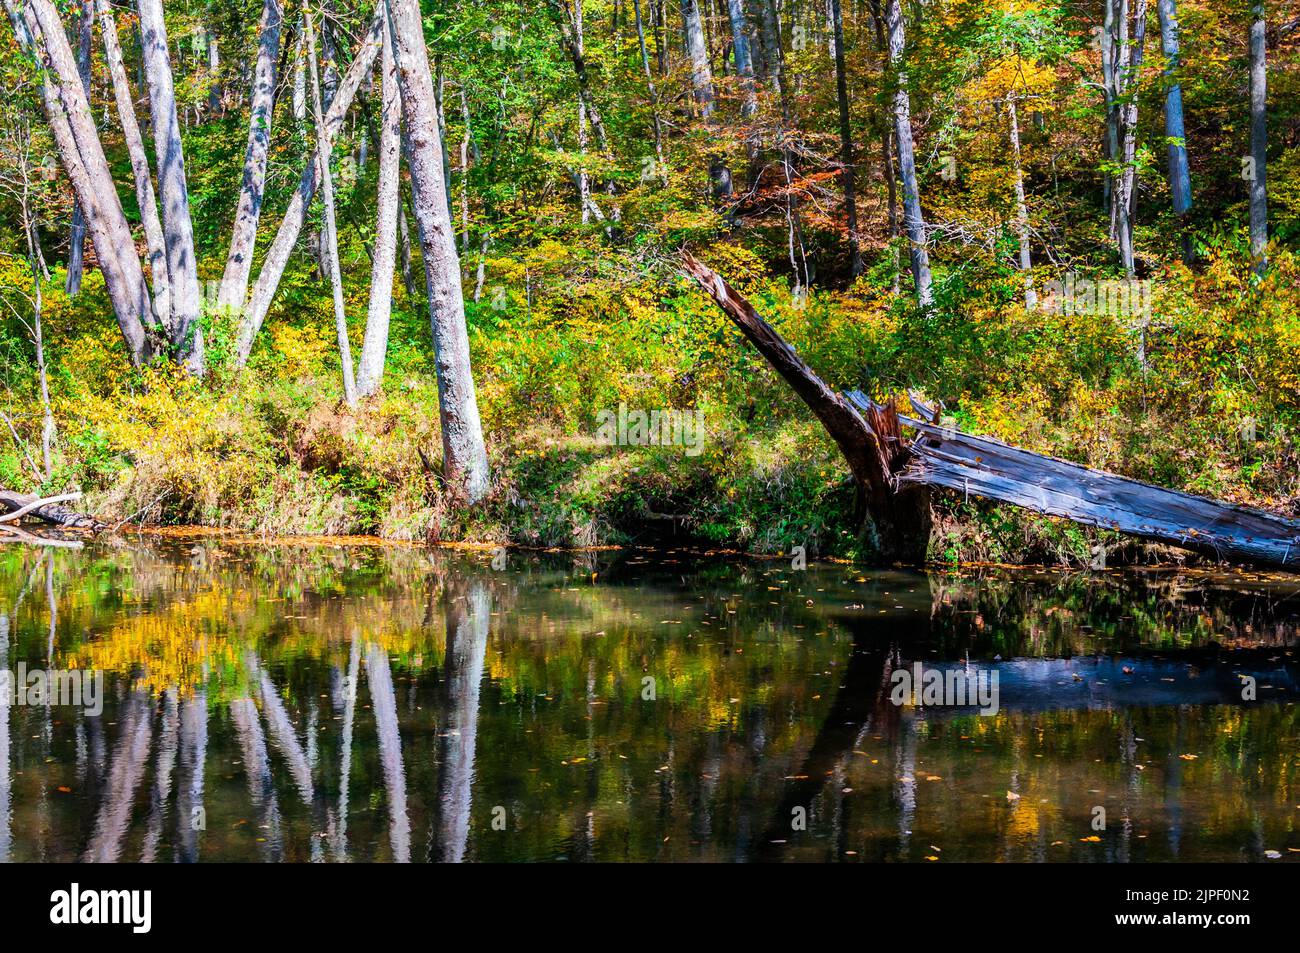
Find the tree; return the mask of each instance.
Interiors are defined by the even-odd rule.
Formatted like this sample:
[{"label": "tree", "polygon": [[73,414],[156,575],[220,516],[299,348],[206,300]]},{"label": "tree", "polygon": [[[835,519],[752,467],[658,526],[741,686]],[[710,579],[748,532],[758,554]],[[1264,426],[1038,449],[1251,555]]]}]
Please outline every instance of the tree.
[{"label": "tree", "polygon": [[1136,181],[1138,105],[1141,69],[1144,56],[1145,34],[1147,15],[1147,0],[1136,0],[1133,38],[1131,44],[1127,39],[1127,26],[1123,16],[1126,6],[1122,6],[1119,19],[1123,64],[1118,81],[1118,91],[1122,101],[1120,112],[1120,127],[1122,131],[1122,163],[1119,192],[1116,201],[1116,228],[1122,266],[1130,279],[1135,273],[1134,244],[1134,224],[1136,212]]},{"label": "tree", "polygon": [[149,162],[135,111],[134,100],[125,68],[116,25],[109,0],[97,0],[102,38],[120,124],[131,163],[137,201],[144,227],[153,293],[154,319],[161,324],[169,337],[171,332],[171,305],[164,236],[158,211]]},{"label": "tree", "polygon": [[172,311],[172,342],[178,357],[191,373],[202,374],[204,370],[204,339],[200,320],[201,300],[197,274],[197,262],[179,122],[177,116],[173,79],[161,0],[138,0],[142,35],[142,56],[146,66],[155,146]]},{"label": "tree", "polygon": [[854,156],[845,64],[844,35],[840,0],[830,0],[835,52],[836,82],[841,144],[842,179],[845,201],[851,276],[855,278],[863,273],[864,267],[857,234],[857,211],[856,206]]},{"label": "tree", "polygon": [[1182,89],[1178,77],[1180,54],[1179,26],[1177,18],[1176,0],[1158,0],[1158,17],[1161,34],[1162,50],[1166,61],[1165,76],[1166,85],[1164,115],[1168,155],[1168,175],[1174,211],[1178,217],[1183,260],[1190,263],[1194,256],[1194,248],[1187,219],[1192,207],[1192,197],[1184,121]]},{"label": "tree", "polygon": [[277,62],[282,28],[282,13],[279,0],[264,0],[259,29],[259,39],[252,94],[248,137],[242,180],[231,241],[217,304],[223,308],[242,308],[246,299],[256,237],[264,196],[267,160],[272,124]]},{"label": "tree", "polygon": [[382,104],[378,162],[377,209],[369,304],[365,334],[358,370],[358,391],[361,396],[370,396],[378,390],[382,379],[388,340],[396,251],[400,196],[401,106],[389,29],[384,29],[381,63]]},{"label": "tree", "polygon": [[17,0],[3,0],[21,46],[34,52],[43,64],[42,92],[46,114],[62,165],[71,182],[76,200],[82,209],[114,312],[132,363],[138,367],[148,361],[153,351],[145,332],[145,322],[151,313],[148,291],[129,228],[110,173],[73,56],[57,14],[50,0],[29,0],[20,11]]},{"label": "tree", "polygon": [[[274,240],[268,251],[243,313],[236,336],[235,365],[242,368],[250,356],[256,336],[266,317],[287,264],[296,245],[321,176],[321,155],[318,149],[313,151],[304,165],[297,189],[291,198]],[[368,75],[380,50],[383,0],[380,5],[351,64],[326,112],[324,123],[326,133],[331,140],[336,136],[363,80]]]},{"label": "tree", "polygon": [[342,374],[344,399],[349,408],[355,408],[358,402],[348,332],[338,251],[333,179],[330,167],[332,144],[324,118],[315,38],[310,8],[303,10],[312,94],[313,114],[321,163],[321,188],[324,211],[324,238],[332,296]]},{"label": "tree", "polygon": [[1267,181],[1267,90],[1266,19],[1264,2],[1257,0],[1253,5],[1249,38],[1250,60],[1250,145],[1251,175],[1249,181],[1250,237],[1250,249],[1256,273],[1262,276],[1267,268],[1266,249],[1268,238]]},{"label": "tree", "polygon": [[699,0],[680,0],[685,40],[689,61],[693,97],[701,118],[707,120],[712,117],[714,106],[714,91],[708,53],[699,6]]},{"label": "tree", "polygon": [[[71,227],[69,263],[66,276],[65,289],[70,296],[75,296],[80,292],[82,280],[86,231],[84,216],[79,205],[74,204]],[[91,56],[93,36],[93,8],[91,0],[82,0],[77,16],[78,44],[77,66],[85,95],[89,101],[91,90]]]},{"label": "tree", "polygon": [[905,25],[901,9],[901,0],[889,0],[887,11],[889,43],[889,62],[894,75],[893,109],[899,166],[902,175],[903,191],[904,226],[908,236],[912,270],[918,303],[924,307],[933,303],[932,278],[927,243],[926,227],[921,207],[911,125],[911,111],[907,74],[904,67]]},{"label": "tree", "polygon": [[407,135],[415,214],[424,260],[431,326],[435,350],[444,459],[444,477],[450,485],[462,490],[470,503],[479,501],[488,491],[489,473],[471,367],[459,265],[443,177],[441,145],[438,138],[432,79],[417,0],[385,0]]},{"label": "tree", "polygon": [[[758,109],[757,92],[755,84],[749,25],[744,8],[744,0],[727,0],[728,15],[731,27],[733,58],[737,77],[741,80],[743,95],[741,114],[742,119],[749,119],[755,115]],[[640,28],[639,0],[635,0],[637,7],[638,29]],[[641,41],[644,58],[644,38],[642,34]]]}]

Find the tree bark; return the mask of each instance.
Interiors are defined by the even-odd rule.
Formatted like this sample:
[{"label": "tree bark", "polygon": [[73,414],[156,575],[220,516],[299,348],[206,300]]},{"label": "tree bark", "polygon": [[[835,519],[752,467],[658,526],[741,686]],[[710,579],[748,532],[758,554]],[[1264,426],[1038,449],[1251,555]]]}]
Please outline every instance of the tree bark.
[{"label": "tree bark", "polygon": [[[1123,132],[1123,168],[1121,174],[1119,198],[1117,206],[1117,233],[1120,247],[1121,263],[1130,279],[1135,275],[1134,244],[1134,225],[1136,210],[1136,136],[1138,117],[1138,96],[1144,51],[1147,10],[1147,0],[1137,0],[1132,43],[1124,42],[1125,54],[1121,91],[1126,100],[1121,111],[1121,124]],[[1127,36],[1126,26],[1123,35]]]},{"label": "tree bark", "polygon": [[220,78],[220,55],[217,40],[215,34],[205,28],[208,59],[208,70],[211,83],[208,94],[208,107],[212,116],[216,117],[221,111],[223,95],[223,90]]},{"label": "tree bark", "polygon": [[306,81],[305,58],[303,50],[304,42],[304,35],[300,29],[295,43],[293,88],[292,99],[292,110],[295,121],[300,122],[304,121],[306,117]]},{"label": "tree bark", "polygon": [[1268,239],[1267,210],[1267,93],[1266,20],[1264,3],[1260,0],[1253,5],[1250,32],[1250,143],[1253,172],[1249,185],[1250,230],[1250,247],[1256,273],[1262,276],[1267,268],[1266,247]]},{"label": "tree bark", "polygon": [[373,255],[370,294],[365,335],[358,368],[358,391],[361,396],[369,396],[378,391],[383,377],[389,332],[397,240],[400,192],[401,105],[389,32],[385,28],[381,61],[382,91],[381,126],[379,140],[376,233]]},{"label": "tree bark", "polygon": [[192,221],[190,213],[180,127],[177,116],[172,72],[161,0],[138,0],[152,118],[171,296],[173,339],[178,358],[192,374],[202,374],[204,370],[204,343],[200,318],[201,304]]},{"label": "tree bark", "polygon": [[387,0],[393,47],[410,151],[410,166],[418,231],[423,252],[433,340],[435,347],[444,458],[444,477],[451,486],[460,488],[472,504],[487,493],[489,479],[487,459],[473,382],[459,266],[442,175],[431,75],[417,0]]},{"label": "tree bark", "polygon": [[905,45],[905,24],[901,9],[901,0],[889,0],[887,17],[889,42],[889,61],[894,72],[895,90],[893,96],[893,109],[898,151],[898,159],[903,181],[904,225],[908,236],[912,270],[918,303],[924,307],[933,303],[932,281],[925,224],[921,207],[913,144],[907,74],[903,66],[903,57]]},{"label": "tree bark", "polygon": [[836,78],[841,144],[842,179],[844,194],[851,278],[856,278],[864,272],[864,266],[857,233],[857,213],[855,187],[855,165],[847,84],[841,4],[841,0],[829,0],[831,10],[832,30],[834,39]]},{"label": "tree bark", "polygon": [[342,371],[344,400],[350,408],[355,408],[358,401],[349,341],[338,251],[333,182],[330,166],[332,143],[325,122],[315,40],[310,9],[304,12],[304,23],[307,40],[308,64],[312,87],[313,113],[317,136],[317,149],[321,157],[321,188],[324,210],[324,229],[327,264],[332,293],[337,338]]},{"label": "tree bark", "polygon": [[1183,260],[1190,263],[1195,256],[1187,219],[1192,207],[1192,197],[1185,132],[1182,91],[1177,75],[1180,63],[1180,44],[1176,5],[1176,0],[1158,0],[1158,16],[1161,33],[1162,48],[1166,61],[1165,131],[1168,142],[1168,172],[1174,212],[1178,219]]},{"label": "tree bark", "polygon": [[1037,303],[1037,295],[1033,285],[1029,219],[1021,157],[1021,142],[1015,93],[1012,89],[1008,95],[1009,132],[1012,156],[1016,209],[1016,226],[1019,250],[1019,267],[1024,274],[1025,304],[1027,310],[1033,310]]},{"label": "tree bark", "polygon": [[1104,135],[1106,155],[1112,168],[1104,177],[1104,204],[1110,220],[1109,233],[1111,238],[1115,238],[1116,215],[1114,166],[1120,161],[1118,99],[1117,7],[1122,0],[1103,0],[1104,5],[1103,24],[1099,34],[1106,117]]},{"label": "tree bark", "polygon": [[[245,365],[252,350],[253,342],[264,321],[284,271],[300,234],[319,179],[320,165],[319,151],[315,149],[304,166],[297,189],[293,195],[252,290],[237,336],[235,359],[237,368]],[[340,84],[336,95],[325,116],[325,127],[331,139],[335,137],[363,79],[369,74],[380,48],[382,18],[377,11],[352,63]]]},{"label": "tree bark", "polygon": [[821,380],[784,339],[724,279],[686,252],[681,257],[685,270],[714,301],[813,412],[840,449],[857,484],[864,537],[880,556],[916,563],[924,562],[928,547],[930,523],[929,499],[924,490],[896,493],[895,473],[908,461],[895,414],[891,409],[874,407],[860,411]]},{"label": "tree bark", "polygon": [[240,195],[238,200],[232,236],[217,304],[222,308],[241,308],[246,300],[259,220],[263,202],[276,82],[276,69],[282,29],[282,11],[278,0],[264,0],[259,31],[259,39],[251,103],[249,129]]},{"label": "tree bark", "polygon": [[[74,203],[72,214],[69,259],[65,285],[65,290],[69,296],[74,297],[80,292],[83,274],[86,231],[85,218],[79,205]],[[82,0],[78,15],[78,49],[77,66],[84,93],[88,102],[91,94],[91,57],[93,33],[93,13],[92,0]]]},{"label": "tree bark", "polygon": [[753,57],[749,34],[749,28],[744,7],[744,0],[727,0],[727,8],[731,27],[733,56],[736,72],[742,86],[743,98],[740,116],[743,120],[753,117],[757,111],[757,92],[754,77]]},{"label": "tree bark", "polygon": [[639,48],[651,103],[651,115],[657,165],[655,175],[667,185],[667,168],[664,157],[662,124],[659,113],[659,100],[650,65],[641,10],[641,0],[634,0],[634,12]]},{"label": "tree bark", "polygon": [[124,61],[110,0],[97,0],[101,32],[118,115],[132,167],[137,202],[144,228],[153,294],[153,322],[161,324],[167,336],[171,336],[171,316],[170,291],[164,238],[148,158],[135,111],[134,100]]},{"label": "tree bark", "polygon": [[707,46],[705,40],[698,0],[681,0],[681,10],[683,19],[685,40],[689,60],[693,98],[701,117],[707,121],[712,116],[714,107],[714,92]]},{"label": "tree bark", "polygon": [[46,113],[61,162],[72,183],[75,196],[84,213],[96,256],[132,365],[139,366],[149,361],[152,351],[143,324],[150,312],[148,292],[134,245],[89,108],[63,28],[50,0],[29,0],[21,11],[16,0],[3,0],[21,46],[34,52],[46,67],[42,77],[42,91]]}]

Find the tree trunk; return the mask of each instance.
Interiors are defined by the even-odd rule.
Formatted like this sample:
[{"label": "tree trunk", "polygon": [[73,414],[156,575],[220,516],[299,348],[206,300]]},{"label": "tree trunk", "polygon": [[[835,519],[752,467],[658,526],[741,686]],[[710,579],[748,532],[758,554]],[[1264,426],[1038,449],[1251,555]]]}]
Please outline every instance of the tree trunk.
[{"label": "tree trunk", "polygon": [[312,87],[313,114],[317,135],[317,150],[321,157],[321,189],[324,208],[324,229],[327,264],[331,286],[337,338],[341,364],[344,399],[349,408],[355,408],[358,402],[349,340],[338,253],[333,184],[330,162],[332,151],[332,142],[325,123],[315,41],[310,10],[306,9],[304,15],[309,70]]},{"label": "tree trunk", "polygon": [[389,32],[385,28],[382,53],[382,97],[376,227],[368,315],[358,372],[358,391],[361,396],[369,396],[378,391],[382,380],[388,343],[398,226],[400,193],[401,105]]},{"label": "tree trunk", "polygon": [[180,128],[177,116],[172,73],[161,0],[138,0],[153,127],[171,296],[173,339],[178,358],[192,374],[202,374],[204,370],[203,332],[200,320],[201,305],[192,222],[190,212]]},{"label": "tree trunk", "polygon": [[461,222],[461,254],[468,254],[470,238],[470,216],[469,173],[471,148],[473,141],[471,115],[465,83],[461,81],[460,90],[461,112],[464,129],[460,147],[459,158],[461,170],[460,204]]},{"label": "tree trunk", "polygon": [[323,10],[321,28],[321,42],[323,59],[322,66],[322,75],[324,107],[327,112],[330,108],[339,88],[339,65],[341,58],[334,22],[336,14],[334,0],[322,0]]},{"label": "tree trunk", "polygon": [[1163,52],[1166,59],[1165,133],[1168,140],[1168,172],[1174,212],[1178,219],[1183,260],[1189,263],[1194,259],[1194,249],[1187,219],[1192,206],[1192,198],[1185,133],[1182,92],[1177,76],[1180,56],[1179,26],[1177,19],[1176,0],[1158,0],[1158,14]]},{"label": "tree trunk", "polygon": [[292,110],[295,121],[302,122],[306,119],[306,81],[305,56],[303,51],[304,41],[304,35],[300,28],[295,46],[294,71],[292,99]]},{"label": "tree trunk", "polygon": [[1099,35],[1105,106],[1105,144],[1106,156],[1111,166],[1104,178],[1104,204],[1110,220],[1109,232],[1110,238],[1115,239],[1116,210],[1114,201],[1115,179],[1113,168],[1120,160],[1119,139],[1117,45],[1117,26],[1116,7],[1122,0],[1103,0],[1104,6],[1103,24]]},{"label": "tree trunk", "polygon": [[650,65],[641,10],[640,0],[634,0],[634,12],[639,48],[651,103],[651,114],[657,164],[655,176],[667,184],[667,168],[664,155],[662,125],[659,114],[659,100]]},{"label": "tree trunk", "polygon": [[458,258],[447,207],[428,58],[417,0],[386,0],[390,15],[390,29],[410,150],[409,160],[417,225],[423,253],[436,361],[444,455],[444,476],[451,486],[461,488],[471,503],[479,501],[488,492],[488,465],[473,382]]},{"label": "tree trunk", "polygon": [[157,205],[149,162],[135,111],[134,99],[127,74],[110,0],[97,0],[101,32],[117,110],[132,167],[137,202],[144,228],[153,294],[153,322],[160,323],[167,335],[171,336],[171,319],[170,286],[166,259],[165,242]]},{"label": "tree trunk", "polygon": [[211,83],[208,94],[208,106],[210,114],[215,118],[221,112],[223,92],[220,76],[220,54],[215,34],[205,30],[207,42],[208,68]]},{"label": "tree trunk", "polygon": [[1133,42],[1123,44],[1126,50],[1121,91],[1126,100],[1121,113],[1121,123],[1123,131],[1123,165],[1117,209],[1117,233],[1120,245],[1121,263],[1130,279],[1135,275],[1134,246],[1134,225],[1136,209],[1136,136],[1138,117],[1138,96],[1144,51],[1147,10],[1147,0],[1136,0]]},{"label": "tree trunk", "polygon": [[864,539],[882,556],[914,563],[924,562],[929,543],[930,513],[928,496],[923,489],[897,494],[894,473],[906,463],[906,453],[897,424],[897,416],[889,409],[870,409],[862,413],[822,381],[779,334],[767,324],[746,299],[734,291],[722,277],[685,252],[681,258],[686,271],[715,302],[814,413],[840,449],[857,484]]},{"label": "tree trunk", "polygon": [[1262,276],[1267,268],[1266,247],[1268,239],[1267,214],[1267,125],[1266,20],[1264,3],[1260,0],[1253,6],[1250,33],[1250,144],[1253,173],[1249,183],[1250,230],[1250,247],[1256,273]]},{"label": "tree trunk", "polygon": [[748,24],[744,7],[744,0],[727,0],[727,8],[731,27],[733,58],[737,77],[741,80],[743,96],[740,118],[745,119],[753,117],[757,111],[757,93],[754,77],[753,57]]},{"label": "tree trunk", "polygon": [[779,33],[779,26],[777,22],[774,0],[755,0],[759,12],[758,21],[762,50],[761,62],[764,79],[772,85],[774,91],[779,95],[784,95],[781,73],[781,53]]},{"label": "tree trunk", "polygon": [[681,8],[683,20],[685,40],[689,59],[693,97],[701,117],[707,121],[712,115],[714,107],[714,92],[708,54],[699,7],[699,0],[681,0]]},{"label": "tree trunk", "polygon": [[[237,336],[235,360],[238,367],[245,365],[251,352],[254,340],[264,321],[286,266],[300,234],[319,179],[320,155],[315,149],[303,168],[298,188],[293,195],[252,290]],[[377,12],[348,71],[341,82],[337,93],[325,116],[325,128],[331,140],[335,137],[363,79],[368,75],[379,52],[382,20]]]},{"label": "tree trunk", "polygon": [[1013,89],[1008,95],[1009,134],[1012,151],[1013,174],[1016,204],[1016,226],[1019,250],[1019,267],[1025,274],[1025,305],[1027,310],[1032,310],[1036,307],[1037,297],[1031,273],[1032,265],[1030,242],[1030,230],[1021,156],[1021,143],[1015,94]]},{"label": "tree trunk", "polygon": [[233,231],[217,305],[222,308],[241,308],[246,300],[258,225],[264,198],[265,180],[276,84],[276,70],[282,27],[282,13],[279,0],[264,0],[252,94],[249,128],[241,189],[237,205]]},{"label": "tree trunk", "polygon": [[835,53],[836,78],[841,144],[841,159],[851,277],[856,278],[864,272],[864,265],[857,235],[857,214],[855,188],[855,165],[847,85],[841,4],[841,0],[829,0],[830,4]]},{"label": "tree trunk", "polygon": [[[79,205],[74,203],[72,214],[69,259],[65,285],[65,290],[70,297],[74,297],[80,292],[84,266],[84,252],[86,233],[85,218]],[[78,51],[77,66],[84,93],[88,102],[91,94],[91,59],[93,32],[93,13],[92,0],[82,0],[78,15]]]},{"label": "tree trunk", "polygon": [[908,235],[912,270],[918,303],[924,307],[933,303],[932,278],[927,247],[926,228],[922,212],[914,154],[907,75],[902,63],[905,45],[905,25],[901,10],[901,0],[889,0],[888,9],[889,61],[894,71],[895,90],[893,96],[893,109],[898,151],[898,159],[903,181],[904,226]]},{"label": "tree trunk", "polygon": [[72,183],[76,199],[83,211],[96,256],[131,362],[137,367],[148,361],[152,351],[143,326],[150,312],[148,291],[128,223],[123,212],[63,28],[50,0],[30,0],[21,12],[15,0],[3,0],[21,45],[38,55],[46,69],[42,76],[42,91],[46,113],[60,159]]}]

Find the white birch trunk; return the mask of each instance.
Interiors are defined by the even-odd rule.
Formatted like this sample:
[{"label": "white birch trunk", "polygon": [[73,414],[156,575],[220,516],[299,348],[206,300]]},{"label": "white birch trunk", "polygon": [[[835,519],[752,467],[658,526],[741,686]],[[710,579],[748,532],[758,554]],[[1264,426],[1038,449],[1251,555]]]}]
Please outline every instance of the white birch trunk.
[{"label": "white birch trunk", "polygon": [[204,371],[203,334],[200,320],[201,304],[192,222],[190,213],[180,127],[177,115],[173,79],[161,0],[138,0],[143,42],[143,49],[150,100],[171,296],[173,340],[179,358],[191,373],[200,374]]},{"label": "white birch trunk", "polygon": [[161,324],[167,336],[171,336],[171,316],[170,289],[163,232],[158,210],[150,166],[135,110],[134,99],[126,71],[115,20],[109,0],[97,0],[98,13],[106,59],[110,74],[118,116],[132,166],[137,202],[144,228],[153,294],[153,323]]},{"label": "white birch trunk", "polygon": [[381,60],[382,98],[375,244],[373,252],[370,295],[365,334],[359,364],[357,385],[360,396],[369,396],[377,392],[382,380],[388,343],[398,230],[401,140],[401,105],[389,32],[385,30]]},{"label": "white birch trunk", "polygon": [[321,158],[321,189],[324,208],[324,229],[327,264],[331,286],[337,338],[342,370],[344,400],[350,408],[355,408],[358,403],[349,340],[338,253],[333,184],[330,162],[332,151],[332,140],[327,130],[322,103],[321,87],[311,15],[309,9],[305,14],[309,70],[312,87],[313,113],[318,143],[317,149]]},{"label": "white birch trunk", "polygon": [[47,67],[42,77],[42,91],[47,116],[60,159],[73,185],[74,194],[84,213],[101,272],[133,365],[140,366],[152,356],[143,323],[150,312],[148,291],[128,223],[125,218],[61,22],[50,0],[30,0],[21,11],[16,0],[3,0],[22,47],[32,50]]},{"label": "white birch trunk", "polygon": [[259,220],[263,203],[276,82],[276,72],[282,26],[282,13],[279,0],[264,0],[259,31],[259,42],[254,76],[248,137],[241,189],[236,211],[233,232],[217,304],[222,308],[240,308],[246,300]]},{"label": "white birch trunk", "polygon": [[925,307],[933,303],[932,278],[928,254],[926,231],[919,195],[919,187],[915,161],[910,112],[910,98],[907,86],[907,76],[902,64],[905,41],[905,26],[901,10],[900,0],[890,0],[888,7],[889,61],[895,73],[896,88],[893,98],[893,109],[898,151],[898,160],[903,182],[904,225],[908,236],[912,269],[918,303]]},{"label": "white birch trunk", "polygon": [[390,26],[410,150],[410,163],[416,218],[424,259],[431,326],[435,349],[444,455],[444,476],[449,484],[462,489],[470,503],[479,501],[488,491],[488,466],[472,374],[459,266],[441,166],[442,150],[438,135],[431,75],[417,0],[386,0],[390,14]]},{"label": "white birch trunk", "polygon": [[[293,195],[252,290],[241,321],[236,343],[236,366],[241,367],[245,365],[251,352],[254,340],[264,321],[284,271],[303,227],[307,210],[315,193],[320,173],[320,154],[314,150],[302,171],[298,188]],[[325,118],[325,127],[331,139],[336,136],[363,78],[368,75],[379,52],[382,20],[377,12]]]}]

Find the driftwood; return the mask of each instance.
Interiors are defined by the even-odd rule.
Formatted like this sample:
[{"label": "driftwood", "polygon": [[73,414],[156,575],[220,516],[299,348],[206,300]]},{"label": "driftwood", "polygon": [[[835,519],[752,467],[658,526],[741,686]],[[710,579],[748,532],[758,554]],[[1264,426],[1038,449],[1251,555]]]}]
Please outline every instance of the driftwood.
[{"label": "driftwood", "polygon": [[[857,391],[842,396],[821,381],[784,340],[720,277],[688,254],[683,256],[685,269],[717,303],[816,414],[844,454],[877,525],[890,525],[900,505],[906,515],[902,525],[915,525],[913,492],[934,486],[1172,545],[1219,560],[1290,569],[1300,567],[1300,522],[1271,513],[1164,488],[1101,471],[939,425],[936,413],[915,396],[911,400],[921,419],[898,414],[892,404],[880,405]],[[915,540],[908,546],[882,532],[885,554],[904,559],[924,548],[929,539]],[[910,442],[902,436],[902,426],[917,433]]]},{"label": "driftwood", "polygon": [[79,513],[61,505],[61,503],[80,498],[80,493],[43,498],[33,494],[22,494],[0,487],[0,514],[5,514],[0,520],[9,521],[27,517],[38,519],[44,522],[69,528],[82,528],[99,531],[105,528],[105,524],[91,516]]}]

